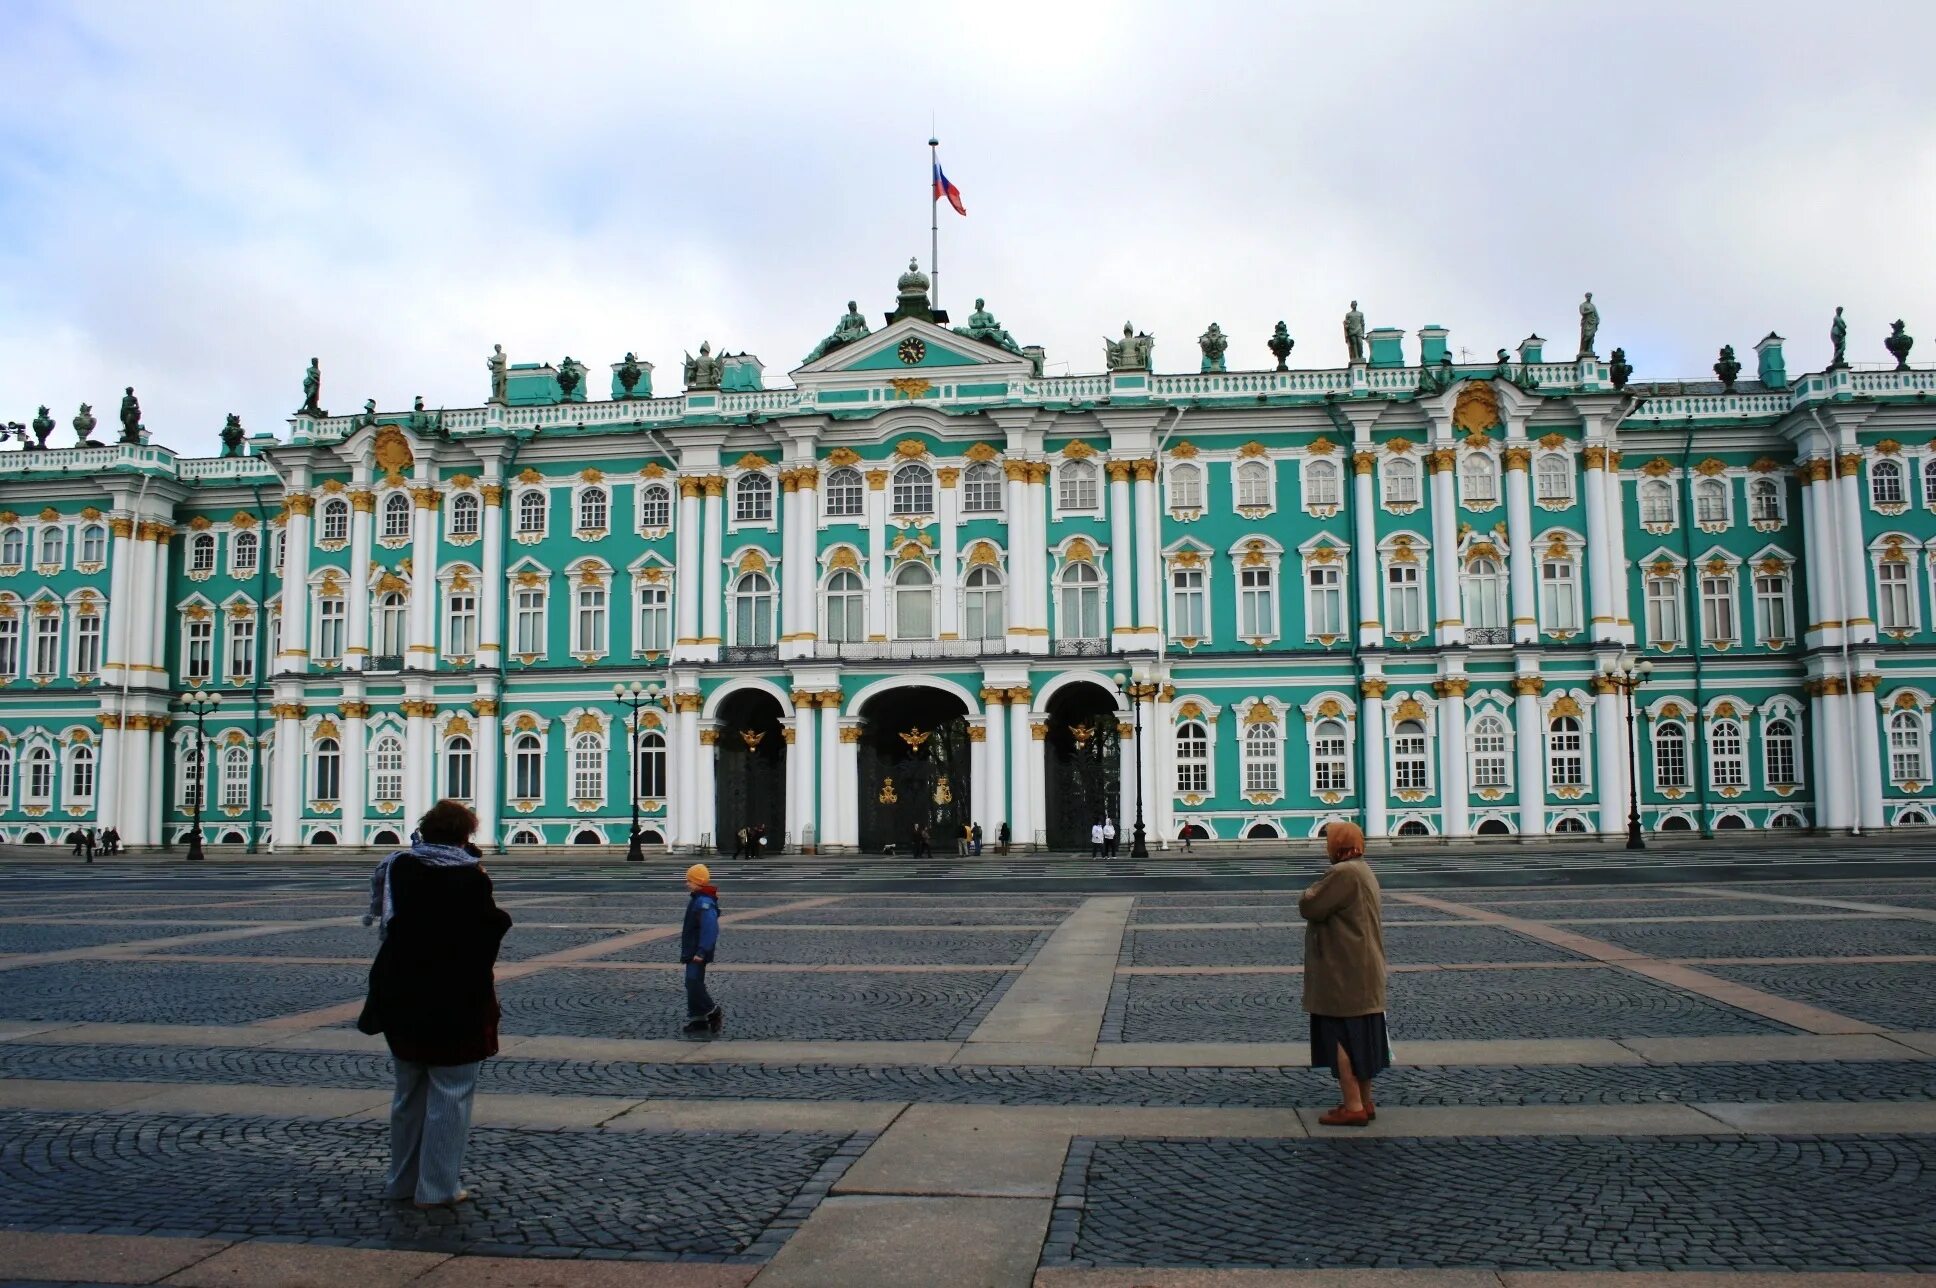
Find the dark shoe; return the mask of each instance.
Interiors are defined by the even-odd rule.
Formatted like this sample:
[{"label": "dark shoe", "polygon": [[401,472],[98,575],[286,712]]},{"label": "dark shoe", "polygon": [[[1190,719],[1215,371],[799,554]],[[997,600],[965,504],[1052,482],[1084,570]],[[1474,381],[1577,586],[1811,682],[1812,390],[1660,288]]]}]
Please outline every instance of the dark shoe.
[{"label": "dark shoe", "polygon": [[706,1019],[706,1024],[710,1031],[716,1033],[720,1031],[723,1026],[723,1008],[716,1004]]},{"label": "dark shoe", "polygon": [[1366,1126],[1370,1120],[1369,1111],[1362,1109],[1353,1111],[1340,1107],[1324,1113],[1318,1120],[1320,1124],[1328,1126]]},{"label": "dark shoe", "polygon": [[705,1016],[696,1018],[689,1018],[684,1025],[684,1033],[704,1033],[709,1031],[709,1021]]},{"label": "dark shoe", "polygon": [[1368,1095],[1365,1099],[1365,1109],[1367,1117],[1367,1121],[1375,1121],[1376,1117],[1376,1112],[1375,1103]]}]

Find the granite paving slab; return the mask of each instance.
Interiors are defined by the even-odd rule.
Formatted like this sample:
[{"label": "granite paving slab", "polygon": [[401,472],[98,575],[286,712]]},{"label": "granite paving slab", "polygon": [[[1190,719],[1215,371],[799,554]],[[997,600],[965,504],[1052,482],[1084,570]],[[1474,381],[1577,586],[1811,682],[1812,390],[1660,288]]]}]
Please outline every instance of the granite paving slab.
[{"label": "granite paving slab", "polygon": [[[1301,924],[1292,927],[1240,928],[1194,931],[1132,930],[1125,935],[1124,964],[1135,966],[1219,966],[1296,965],[1301,963],[1304,932]],[[1579,955],[1496,926],[1410,926],[1397,922],[1386,926],[1384,938],[1387,961],[1393,964],[1435,964],[1578,961]]]}]

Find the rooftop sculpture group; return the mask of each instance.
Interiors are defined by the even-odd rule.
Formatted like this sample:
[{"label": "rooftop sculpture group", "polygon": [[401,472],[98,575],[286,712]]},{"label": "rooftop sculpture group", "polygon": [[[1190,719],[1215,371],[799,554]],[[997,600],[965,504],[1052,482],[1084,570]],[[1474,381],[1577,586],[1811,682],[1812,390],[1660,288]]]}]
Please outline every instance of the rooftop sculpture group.
[{"label": "rooftop sculpture group", "polygon": [[1107,366],[1110,371],[1139,370],[1150,370],[1154,339],[1150,334],[1136,332],[1131,322],[1125,322],[1121,342],[1105,340],[1105,353]]}]

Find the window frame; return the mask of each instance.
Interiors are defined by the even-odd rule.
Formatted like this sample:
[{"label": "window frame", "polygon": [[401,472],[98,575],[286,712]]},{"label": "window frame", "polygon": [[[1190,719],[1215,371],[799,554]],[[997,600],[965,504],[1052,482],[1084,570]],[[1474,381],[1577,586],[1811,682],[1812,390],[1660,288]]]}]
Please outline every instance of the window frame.
[{"label": "window frame", "polygon": [[[1589,786],[1585,721],[1579,717],[1569,715],[1549,716],[1545,723],[1545,753],[1548,790],[1570,787],[1585,792]],[[1562,745],[1561,738],[1570,740],[1570,745]],[[1570,727],[1561,729],[1562,722]]]},{"label": "window frame", "polygon": [[1100,516],[1103,508],[1102,470],[1094,461],[1085,459],[1062,460],[1055,468],[1055,509],[1058,514],[1080,514]]},{"label": "window frame", "polygon": [[755,526],[771,526],[775,520],[774,483],[771,474],[757,470],[750,470],[737,475],[733,484],[732,527]]}]

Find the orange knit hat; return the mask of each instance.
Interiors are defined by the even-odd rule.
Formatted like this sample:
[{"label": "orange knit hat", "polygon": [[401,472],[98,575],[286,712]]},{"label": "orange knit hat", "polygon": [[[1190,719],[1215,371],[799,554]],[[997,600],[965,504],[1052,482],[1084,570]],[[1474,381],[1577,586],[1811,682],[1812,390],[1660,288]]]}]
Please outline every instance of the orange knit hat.
[{"label": "orange knit hat", "polygon": [[710,871],[706,864],[694,864],[686,870],[686,881],[703,885],[710,884]]}]

